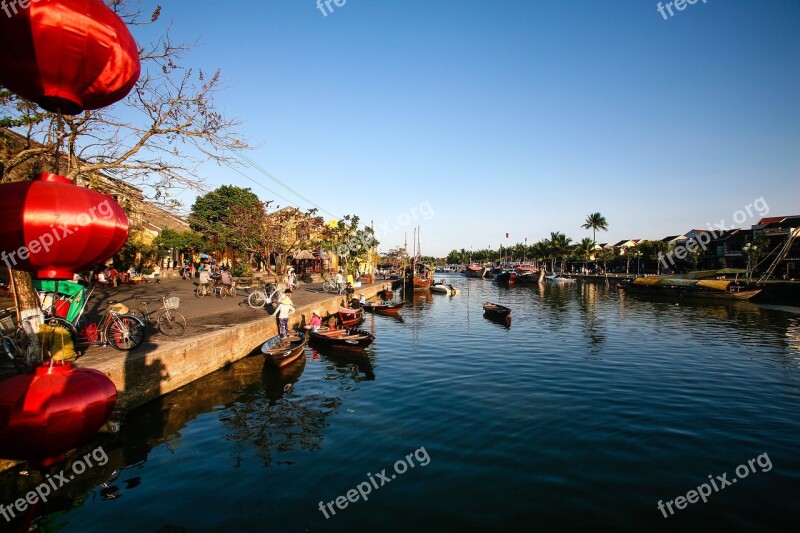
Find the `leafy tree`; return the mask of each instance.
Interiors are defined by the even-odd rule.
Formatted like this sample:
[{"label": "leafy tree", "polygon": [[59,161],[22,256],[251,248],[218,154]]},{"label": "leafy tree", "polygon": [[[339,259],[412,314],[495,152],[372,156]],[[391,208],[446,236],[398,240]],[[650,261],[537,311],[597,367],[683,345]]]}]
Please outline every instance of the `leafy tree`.
[{"label": "leafy tree", "polygon": [[587,237],[584,238],[576,245],[575,250],[578,257],[583,260],[585,266],[594,252],[595,242]]},{"label": "leafy tree", "polygon": [[561,266],[563,271],[564,266],[564,262],[570,254],[572,249],[571,246],[572,240],[564,234],[559,232],[551,232],[551,236],[549,241],[550,251],[550,255],[552,262],[552,270],[555,271],[555,263],[557,258],[562,258]]},{"label": "leafy tree", "polygon": [[592,229],[593,233],[593,237],[592,241],[596,243],[596,231],[598,230],[607,231],[608,225],[606,219],[599,212],[588,214],[585,223],[581,227],[585,229]]},{"label": "leafy tree", "polygon": [[248,188],[243,188],[232,185],[224,185],[206,194],[198,197],[192,207],[188,220],[193,230],[201,232],[208,242],[220,249],[224,249],[228,246],[240,246],[244,242],[250,243],[249,233],[259,234],[262,230],[258,225],[245,227],[235,218],[249,212],[264,212],[263,204],[258,197]]},{"label": "leafy tree", "polygon": [[[181,66],[181,60],[192,47],[175,43],[165,34],[152,43],[138,43],[142,73],[130,95],[121,103],[104,109],[86,111],[73,117],[41,111],[36,105],[0,88],[0,125],[13,128],[24,139],[16,148],[0,150],[0,182],[29,179],[41,171],[54,171],[71,179],[81,176],[89,177],[98,172],[114,173],[115,178],[147,189],[155,200],[172,204],[169,193],[172,188],[198,188],[202,186],[201,164],[210,160],[220,163],[236,163],[229,150],[245,150],[251,147],[234,132],[239,121],[226,118],[214,108],[214,95],[220,88],[220,75],[218,71],[211,75]],[[18,306],[23,317],[43,318],[29,273],[13,271]],[[139,2],[131,0],[114,0],[111,4],[116,13],[130,26],[156,24],[161,13],[160,5],[151,13],[142,13]],[[136,111],[126,113],[127,120],[118,119],[117,106]]]}]

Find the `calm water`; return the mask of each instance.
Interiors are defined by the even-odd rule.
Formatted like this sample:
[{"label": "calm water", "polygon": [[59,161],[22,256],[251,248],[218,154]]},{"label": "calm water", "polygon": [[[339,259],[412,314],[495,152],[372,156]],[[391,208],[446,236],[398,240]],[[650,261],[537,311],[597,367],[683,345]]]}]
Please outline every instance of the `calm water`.
[{"label": "calm water", "polygon": [[[419,297],[403,310],[403,320],[369,315],[364,326],[378,337],[364,358],[307,350],[305,360],[281,372],[264,368],[260,357],[251,357],[129,415],[121,434],[100,440],[110,459],[108,464],[88,471],[50,502],[37,526],[42,531],[204,531],[221,530],[326,531],[379,530],[392,531],[565,529],[570,528],[795,528],[800,514],[800,315],[797,310],[761,307],[751,304],[695,305],[639,298],[597,285],[500,288],[492,282],[455,278],[461,295]],[[683,496],[716,475],[736,478],[736,467],[760,456],[746,477],[666,518],[656,505]],[[318,507],[360,486],[368,495],[326,519]],[[481,305],[489,299],[514,309],[510,328],[483,318]],[[398,475],[394,464],[408,455],[413,467]],[[382,486],[378,473],[385,469],[390,482]]]}]

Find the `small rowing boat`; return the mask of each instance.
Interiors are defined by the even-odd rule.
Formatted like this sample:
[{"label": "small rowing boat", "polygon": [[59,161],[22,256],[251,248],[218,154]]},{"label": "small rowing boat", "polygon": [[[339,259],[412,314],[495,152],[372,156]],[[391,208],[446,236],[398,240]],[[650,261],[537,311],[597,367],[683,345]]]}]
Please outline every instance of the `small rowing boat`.
[{"label": "small rowing boat", "polygon": [[358,325],[363,319],[363,309],[359,309],[340,307],[340,308],[337,314],[339,321],[342,327],[348,327]]},{"label": "small rowing boat", "polygon": [[488,318],[503,319],[511,319],[511,309],[507,307],[497,304],[488,302],[483,305],[484,313]]},{"label": "small rowing boat", "polygon": [[261,351],[265,356],[266,360],[273,365],[279,368],[285,367],[295,361],[303,354],[307,339],[306,334],[299,332],[294,332],[293,334],[285,338],[278,336],[272,338],[266,341],[261,347]]},{"label": "small rowing boat", "polygon": [[367,303],[362,305],[363,309],[368,312],[380,314],[397,314],[401,308],[405,305],[405,302],[394,303],[384,302],[379,303]]},{"label": "small rowing boat", "polygon": [[311,342],[318,346],[326,346],[341,349],[354,350],[358,350],[368,347],[374,340],[376,336],[366,331],[354,328],[338,329],[319,328],[316,332],[312,331],[309,334],[311,338]]}]

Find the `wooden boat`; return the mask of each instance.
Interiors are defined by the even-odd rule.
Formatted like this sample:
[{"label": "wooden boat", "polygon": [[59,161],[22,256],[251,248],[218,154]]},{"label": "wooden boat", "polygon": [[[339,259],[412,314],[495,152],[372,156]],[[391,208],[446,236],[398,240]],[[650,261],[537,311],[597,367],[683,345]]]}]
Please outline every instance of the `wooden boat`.
[{"label": "wooden boat", "polygon": [[359,309],[340,307],[340,308],[337,314],[340,324],[344,327],[350,327],[359,324],[364,318],[363,313],[363,309]]},{"label": "wooden boat", "polygon": [[681,298],[727,300],[750,300],[763,290],[753,285],[742,284],[729,280],[694,279],[663,277],[644,277],[629,281],[625,280],[620,282],[620,287],[627,291],[638,293],[677,296]]},{"label": "wooden boat", "polygon": [[300,332],[296,332],[285,338],[277,336],[266,341],[261,347],[261,351],[265,356],[267,362],[279,368],[287,366],[302,356],[307,342],[307,338],[305,334]]},{"label": "wooden boat", "polygon": [[551,275],[549,276],[545,276],[545,281],[551,283],[561,283],[559,284],[568,283],[573,283],[577,281],[572,278],[568,278],[556,275]]},{"label": "wooden boat", "polygon": [[310,331],[311,342],[318,346],[325,346],[339,349],[352,350],[360,350],[365,348],[371,344],[375,339],[374,335],[366,331],[354,328],[336,329],[321,328],[316,332]]},{"label": "wooden boat", "polygon": [[517,272],[505,270],[495,275],[495,279],[498,284],[509,285],[517,280]]},{"label": "wooden boat", "polygon": [[517,272],[516,282],[522,285],[527,284],[531,284],[542,283],[544,278],[545,274],[544,270],[534,271],[527,270],[525,271]]},{"label": "wooden boat", "polygon": [[367,303],[362,305],[363,309],[368,312],[380,314],[397,314],[401,308],[405,306],[405,302],[394,303],[384,302],[379,303]]},{"label": "wooden boat", "polygon": [[473,265],[468,265],[462,274],[466,277],[479,278],[483,276],[485,269],[483,266]]},{"label": "wooden boat", "polygon": [[483,305],[484,315],[490,318],[501,319],[506,319],[506,320],[511,318],[511,309],[507,307],[492,303],[488,302]]},{"label": "wooden boat", "polygon": [[460,289],[456,288],[451,284],[443,282],[445,281],[440,281],[434,283],[430,288],[431,292],[448,295],[452,296],[460,293]]}]

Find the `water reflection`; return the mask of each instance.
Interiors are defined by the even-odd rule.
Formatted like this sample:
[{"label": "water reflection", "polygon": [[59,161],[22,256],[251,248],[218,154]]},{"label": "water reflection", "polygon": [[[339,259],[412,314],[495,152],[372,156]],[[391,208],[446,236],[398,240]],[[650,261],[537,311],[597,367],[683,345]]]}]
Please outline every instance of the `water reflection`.
[{"label": "water reflection", "polygon": [[315,358],[327,362],[325,380],[342,381],[342,390],[356,390],[355,384],[366,381],[374,381],[376,378],[370,356],[367,351],[351,351],[328,347],[310,348]]}]

